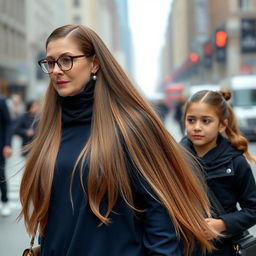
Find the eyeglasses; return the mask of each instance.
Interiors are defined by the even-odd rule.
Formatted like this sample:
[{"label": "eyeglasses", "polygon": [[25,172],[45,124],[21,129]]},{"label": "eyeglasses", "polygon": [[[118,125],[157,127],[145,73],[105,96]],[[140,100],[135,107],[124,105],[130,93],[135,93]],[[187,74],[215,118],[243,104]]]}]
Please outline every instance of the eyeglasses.
[{"label": "eyeglasses", "polygon": [[39,60],[38,63],[42,70],[44,72],[48,74],[52,73],[54,69],[56,62],[58,66],[62,71],[67,71],[72,69],[73,65],[73,59],[78,58],[84,57],[88,57],[90,55],[79,55],[77,56],[60,56],[57,60],[45,59]]}]

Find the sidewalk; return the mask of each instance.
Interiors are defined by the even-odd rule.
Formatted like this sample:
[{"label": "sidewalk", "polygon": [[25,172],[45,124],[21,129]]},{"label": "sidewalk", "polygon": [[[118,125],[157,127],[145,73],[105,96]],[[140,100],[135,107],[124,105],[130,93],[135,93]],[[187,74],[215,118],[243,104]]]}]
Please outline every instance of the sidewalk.
[{"label": "sidewalk", "polygon": [[8,192],[9,202],[12,210],[12,214],[8,217],[4,217],[0,216],[0,255],[6,255],[13,256],[22,255],[23,250],[28,247],[30,241],[29,237],[26,232],[24,224],[22,220],[18,222],[17,219],[20,210],[19,193],[19,189],[22,172],[23,159],[20,157],[19,150],[21,143],[19,137],[14,136],[12,144],[13,149],[13,153],[12,157],[7,160],[6,167],[6,173],[8,188]]}]

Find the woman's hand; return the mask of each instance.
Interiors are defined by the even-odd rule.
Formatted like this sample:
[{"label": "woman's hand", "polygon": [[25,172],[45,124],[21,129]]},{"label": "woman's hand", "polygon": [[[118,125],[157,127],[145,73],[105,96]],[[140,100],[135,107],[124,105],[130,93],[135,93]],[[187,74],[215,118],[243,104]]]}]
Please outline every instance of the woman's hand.
[{"label": "woman's hand", "polygon": [[215,236],[214,235],[209,233],[205,231],[204,234],[207,239],[208,240],[212,240],[216,238],[217,237],[217,233],[220,233],[226,230],[226,226],[224,221],[222,219],[206,218],[205,220],[206,222],[211,228],[212,229],[217,232]]},{"label": "woman's hand", "polygon": [[4,146],[3,151],[3,155],[5,159],[9,158],[12,154],[12,148],[9,146]]}]

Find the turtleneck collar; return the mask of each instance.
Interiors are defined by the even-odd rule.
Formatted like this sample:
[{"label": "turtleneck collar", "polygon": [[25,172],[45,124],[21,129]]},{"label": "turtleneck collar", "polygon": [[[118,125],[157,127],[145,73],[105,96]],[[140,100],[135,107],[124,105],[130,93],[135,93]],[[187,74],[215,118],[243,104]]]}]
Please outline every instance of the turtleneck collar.
[{"label": "turtleneck collar", "polygon": [[95,80],[90,80],[86,85],[84,91],[76,95],[72,96],[62,97],[63,96],[58,96],[62,111],[62,123],[63,125],[72,124],[90,123],[91,122],[94,96]]}]

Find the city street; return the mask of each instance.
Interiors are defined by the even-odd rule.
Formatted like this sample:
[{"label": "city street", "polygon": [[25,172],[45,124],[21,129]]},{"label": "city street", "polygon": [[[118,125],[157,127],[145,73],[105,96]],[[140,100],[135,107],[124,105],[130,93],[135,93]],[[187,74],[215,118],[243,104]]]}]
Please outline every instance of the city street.
[{"label": "city street", "polygon": [[[19,187],[20,179],[22,171],[18,172],[22,167],[22,159],[19,155],[18,149],[20,145],[20,141],[18,137],[15,137],[13,141],[14,154],[8,162],[7,165],[7,172],[9,187],[9,191],[10,203],[13,211],[11,216],[7,217],[0,217],[0,254],[3,255],[14,256],[21,255],[22,251],[29,245],[29,238],[24,227],[23,221],[17,222],[16,218],[17,218],[20,209],[19,198]],[[181,138],[178,125],[172,119],[170,115],[166,121],[166,126],[176,140],[179,141]],[[256,155],[256,143],[250,143],[250,149],[252,154]],[[256,235],[256,226],[251,230],[254,235]],[[256,178],[256,167],[255,165],[253,165],[253,170]],[[15,175],[13,174],[18,173]]]},{"label": "city street", "polygon": [[0,249],[1,255],[8,255],[13,256],[22,255],[23,250],[29,245],[29,237],[26,232],[23,221],[22,220],[18,222],[17,218],[19,214],[20,207],[19,198],[19,186],[22,173],[21,169],[23,164],[23,159],[20,157],[19,150],[21,144],[21,140],[15,136],[13,140],[13,155],[7,162],[7,170],[6,174],[8,179],[9,197],[10,203],[12,210],[12,214],[8,217],[4,217],[0,216]]}]

